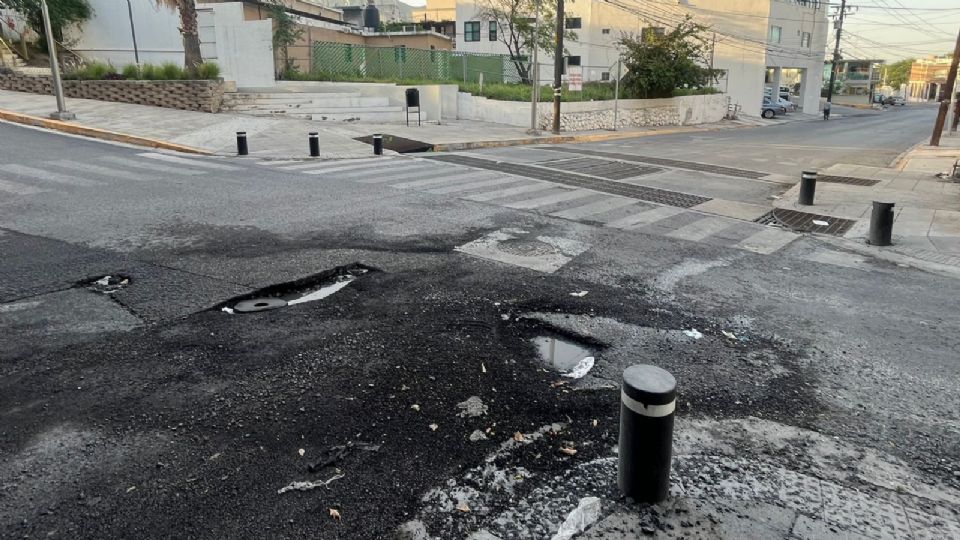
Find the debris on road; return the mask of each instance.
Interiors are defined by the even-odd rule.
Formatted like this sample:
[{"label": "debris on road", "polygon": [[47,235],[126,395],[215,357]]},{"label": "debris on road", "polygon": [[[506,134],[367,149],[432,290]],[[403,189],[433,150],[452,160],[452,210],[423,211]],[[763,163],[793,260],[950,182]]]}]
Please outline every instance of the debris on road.
[{"label": "debris on road", "polygon": [[321,487],[328,487],[330,483],[331,483],[346,476],[342,474],[337,474],[324,481],[295,481],[278,490],[278,494],[283,494],[290,491],[306,491]]},{"label": "debris on road", "polygon": [[568,444],[563,446],[560,449],[561,452],[569,456],[574,456],[577,452],[577,451],[572,445]]},{"label": "debris on road", "polygon": [[601,506],[599,497],[585,497],[580,500],[578,505],[567,517],[551,540],[569,540],[583,532],[600,518]]},{"label": "debris on road", "polygon": [[305,449],[301,448],[298,451],[299,456],[302,457],[305,455]]},{"label": "debris on road", "polygon": [[483,440],[488,440],[488,437],[480,430],[475,430],[470,434],[469,439],[471,442],[475,442]]},{"label": "debris on road", "polygon": [[578,379],[583,377],[594,367],[595,359],[592,355],[579,361],[570,372],[563,374],[564,377]]},{"label": "debris on road", "polygon": [[829,222],[821,220],[811,220],[814,225],[826,227],[830,225]]},{"label": "debris on road", "polygon": [[111,294],[129,285],[130,279],[124,276],[117,276],[107,275],[98,279],[87,282],[90,289],[106,294]]},{"label": "debris on road", "polygon": [[518,442],[523,442],[525,438],[523,434],[523,433],[518,431],[514,433],[513,439]]},{"label": "debris on road", "polygon": [[433,423],[428,426],[431,431],[437,431],[438,427],[439,428],[438,424]]},{"label": "debris on road", "polygon": [[330,507],[329,512],[330,517],[339,522],[342,519],[339,510]]},{"label": "debris on road", "polygon": [[457,408],[462,409],[457,415],[462,418],[469,417],[477,417],[488,414],[488,406],[484,404],[479,396],[472,396],[464,401],[457,404]]},{"label": "debris on road", "polygon": [[576,297],[581,297],[579,298],[585,297],[588,293],[588,291],[583,290],[585,291],[574,292],[570,293],[570,295]]},{"label": "debris on road", "polygon": [[703,334],[693,327],[692,329],[683,331],[683,334],[696,340],[702,339],[703,335]]},{"label": "debris on road", "polygon": [[722,334],[729,339],[733,340],[737,340],[737,336],[732,332],[724,330],[721,330]]},{"label": "debris on road", "polygon": [[307,466],[307,470],[312,473],[320,471],[338,462],[344,458],[354,450],[359,449],[369,451],[378,451],[381,445],[372,445],[367,443],[350,441],[344,445],[335,445],[321,452],[320,457],[318,461]]},{"label": "debris on road", "polygon": [[421,409],[420,405],[418,404],[412,404],[410,408],[415,411],[419,412]]},{"label": "debris on road", "polygon": [[457,510],[464,513],[469,513],[471,510],[469,506],[465,503],[461,502],[456,506],[456,510]]}]

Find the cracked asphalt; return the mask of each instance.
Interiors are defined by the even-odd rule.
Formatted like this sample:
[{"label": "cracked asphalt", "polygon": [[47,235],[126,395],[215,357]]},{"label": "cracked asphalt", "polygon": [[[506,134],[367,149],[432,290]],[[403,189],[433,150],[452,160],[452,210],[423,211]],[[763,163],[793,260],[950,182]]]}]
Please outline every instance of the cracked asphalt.
[{"label": "cracked asphalt", "polygon": [[[960,420],[957,281],[918,269],[854,255],[808,235],[772,256],[605,227],[449,197],[259,167],[249,160],[213,160],[232,167],[189,176],[168,165],[141,180],[87,187],[45,185],[43,193],[0,199],[0,538],[306,538],[549,538],[584,495],[609,500],[602,521],[583,538],[674,537],[668,515],[694,515],[696,505],[731,504],[718,486],[762,484],[782,471],[864,493],[896,493],[907,505],[944,520],[929,531],[960,531]],[[679,380],[675,472],[686,491],[652,521],[648,511],[617,499],[614,478],[621,370],[634,363],[656,363]],[[587,246],[552,274],[461,253],[456,248],[504,228]],[[78,162],[108,156],[136,160],[139,150],[1,125],[0,162],[41,164],[51,155]],[[219,310],[226,303],[353,264],[370,270],[327,299],[259,313],[230,315]],[[567,382],[538,359],[531,338],[544,335],[577,340],[597,350],[597,366],[583,379]],[[769,493],[761,502],[781,511],[795,538],[806,509]],[[108,275],[130,279],[122,289],[107,293],[89,287],[90,281]],[[488,409],[482,416],[460,416],[457,404],[476,395]],[[886,530],[838,526],[835,532],[882,538]],[[721,508],[703,526],[740,522]],[[277,492],[294,482],[326,482],[306,491]],[[709,456],[729,455],[714,474]],[[694,327],[704,335],[697,340],[681,333]],[[764,536],[747,524],[743,538]],[[874,130],[876,120],[868,117],[861,129]]]}]

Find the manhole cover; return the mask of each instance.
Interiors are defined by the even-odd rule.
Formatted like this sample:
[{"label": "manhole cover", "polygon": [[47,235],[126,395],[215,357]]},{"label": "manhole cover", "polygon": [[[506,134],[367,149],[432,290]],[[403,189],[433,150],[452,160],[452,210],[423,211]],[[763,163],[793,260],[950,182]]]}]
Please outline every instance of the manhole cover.
[{"label": "manhole cover", "polygon": [[499,246],[502,252],[528,257],[535,257],[554,254],[560,252],[556,247],[545,242],[535,239],[513,239],[502,242]]},{"label": "manhole cover", "polygon": [[288,305],[287,301],[276,298],[255,298],[237,303],[233,308],[234,311],[241,313],[247,313],[265,311],[285,307]]},{"label": "manhole cover", "polygon": [[861,186],[874,186],[880,183],[878,180],[868,179],[854,177],[842,176],[822,175],[818,177],[818,181],[830,183],[834,183]]},{"label": "manhole cover", "polygon": [[834,217],[779,208],[766,213],[755,220],[756,223],[768,225],[778,225],[799,232],[810,232],[841,236],[845,233],[855,224],[854,220],[845,219]]},{"label": "manhole cover", "polygon": [[[396,136],[385,134],[383,136],[383,148],[403,154],[410,153],[431,152],[434,148],[432,144]],[[354,138],[355,140],[373,145],[373,135]]]}]

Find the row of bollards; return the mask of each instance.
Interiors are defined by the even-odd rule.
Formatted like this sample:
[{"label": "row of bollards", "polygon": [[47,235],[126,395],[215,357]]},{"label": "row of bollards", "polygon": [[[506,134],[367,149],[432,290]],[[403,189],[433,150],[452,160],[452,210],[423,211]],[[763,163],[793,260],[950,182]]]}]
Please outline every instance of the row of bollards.
[{"label": "row of bollards", "polygon": [[[877,246],[890,246],[892,242],[892,231],[894,219],[894,209],[896,203],[873,201],[873,206],[868,237],[868,243]],[[818,175],[817,171],[802,171],[798,203],[805,206],[813,206],[814,202]]]},{"label": "row of bollards", "polygon": [[[243,131],[236,132],[237,156],[245,156],[249,155],[249,149],[247,137],[247,133]],[[319,136],[318,132],[310,132],[308,135],[309,155],[312,157],[320,157],[320,152]],[[375,155],[383,155],[383,137],[380,133],[373,135],[373,147]]]}]

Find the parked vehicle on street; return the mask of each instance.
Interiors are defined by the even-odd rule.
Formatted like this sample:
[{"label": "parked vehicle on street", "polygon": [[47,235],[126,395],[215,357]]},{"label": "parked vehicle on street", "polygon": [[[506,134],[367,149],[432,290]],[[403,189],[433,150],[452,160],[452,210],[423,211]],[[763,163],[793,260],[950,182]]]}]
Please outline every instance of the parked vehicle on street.
[{"label": "parked vehicle on street", "polygon": [[773,103],[766,99],[764,99],[762,107],[762,117],[766,119],[771,119],[776,117],[778,109]]},{"label": "parked vehicle on street", "polygon": [[793,112],[796,110],[796,106],[793,102],[788,99],[783,99],[785,98],[781,97],[779,99],[773,100],[775,104],[780,106],[784,108],[785,112]]},{"label": "parked vehicle on street", "polygon": [[899,96],[890,96],[885,99],[883,103],[886,105],[895,106],[905,106],[906,102],[904,98]]},{"label": "parked vehicle on street", "polygon": [[787,111],[786,107],[777,102],[776,102],[769,98],[764,98],[762,107],[764,111],[768,108],[774,111],[776,116],[776,114],[785,115]]}]

